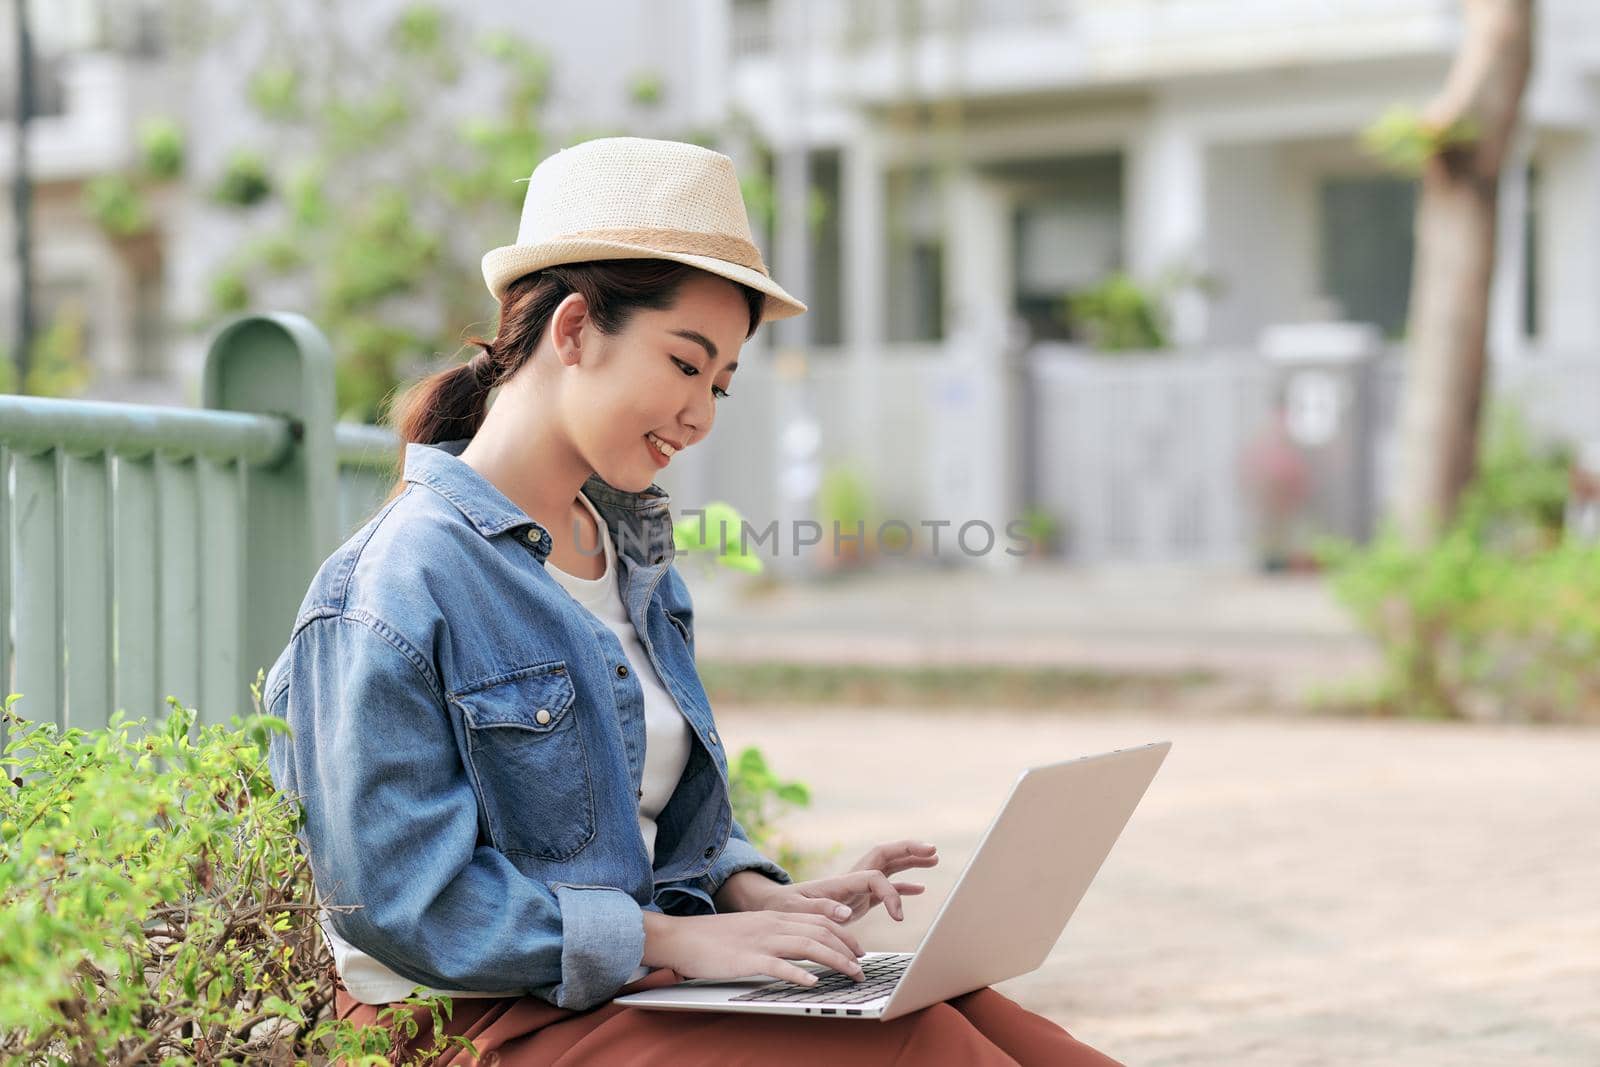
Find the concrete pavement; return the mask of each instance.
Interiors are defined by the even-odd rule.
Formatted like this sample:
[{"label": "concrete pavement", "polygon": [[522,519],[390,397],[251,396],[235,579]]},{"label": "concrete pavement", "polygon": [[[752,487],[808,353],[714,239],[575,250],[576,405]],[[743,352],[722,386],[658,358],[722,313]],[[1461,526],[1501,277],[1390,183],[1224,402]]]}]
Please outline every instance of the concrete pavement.
[{"label": "concrete pavement", "polygon": [[834,854],[817,873],[843,869],[875,842],[919,835],[940,844],[944,862],[925,874],[929,893],[908,899],[904,926],[877,912],[857,925],[869,949],[913,948],[1022,765],[1164,738],[1174,741],[1172,755],[1050,958],[1040,971],[1002,984],[1001,990],[1132,1066],[1357,1064],[1591,1066],[1600,1062],[1600,750],[1600,732],[1575,729],[1301,719],[1178,717],[1161,714],[789,706],[717,708],[729,751],[758,744],[777,773],[811,785],[815,805],[781,824],[800,847]]}]

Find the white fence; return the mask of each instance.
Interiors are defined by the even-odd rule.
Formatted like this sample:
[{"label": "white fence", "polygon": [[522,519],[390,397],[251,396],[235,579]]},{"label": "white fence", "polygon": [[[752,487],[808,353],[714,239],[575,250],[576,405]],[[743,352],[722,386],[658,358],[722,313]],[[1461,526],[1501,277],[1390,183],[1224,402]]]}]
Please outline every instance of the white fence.
[{"label": "white fence", "polygon": [[[675,499],[690,507],[712,496],[729,500],[754,522],[818,515],[785,502],[785,479],[795,466],[784,458],[786,429],[798,421],[814,424],[821,463],[845,463],[863,477],[879,515],[962,519],[974,498],[951,492],[950,465],[971,450],[982,456],[975,476],[1004,484],[1011,515],[1035,504],[1063,522],[1067,558],[1086,563],[1131,561],[1250,565],[1260,554],[1256,503],[1246,473],[1246,453],[1266,435],[1291,368],[1248,350],[1105,357],[1062,346],[1038,346],[1014,360],[959,364],[944,348],[913,345],[856,363],[843,351],[813,355],[801,375],[785,377],[766,357],[749,359],[708,447],[673,473]],[[1322,368],[1337,385],[1337,423],[1327,443],[1302,449],[1312,486],[1300,528],[1303,540],[1320,532],[1364,537],[1386,511],[1393,483],[1394,445],[1405,356],[1397,353]],[[1490,396],[1521,411],[1536,437],[1577,442],[1600,440],[1600,359],[1585,355],[1541,354],[1494,368]],[[950,407],[949,383],[968,375],[986,376],[1006,401],[980,418]]]},{"label": "white fence", "polygon": [[1074,560],[1187,560],[1226,563],[1243,561],[1253,541],[1251,510],[1240,474],[1247,446],[1265,424],[1271,402],[1271,369],[1261,360],[1239,353],[1111,358],[1039,350],[1030,357],[1030,404],[1033,426],[1027,497],[1065,521],[1068,552]]}]

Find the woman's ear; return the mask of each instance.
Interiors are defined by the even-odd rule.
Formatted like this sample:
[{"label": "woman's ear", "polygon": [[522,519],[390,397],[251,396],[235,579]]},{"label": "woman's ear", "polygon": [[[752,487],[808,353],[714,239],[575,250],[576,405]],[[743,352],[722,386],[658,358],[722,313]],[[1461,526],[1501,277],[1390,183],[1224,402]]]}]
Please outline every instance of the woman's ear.
[{"label": "woman's ear", "polygon": [[576,292],[567,294],[552,314],[549,329],[550,339],[557,358],[563,363],[569,365],[576,364],[580,357],[580,343],[584,327],[588,320],[588,305],[585,297]]}]

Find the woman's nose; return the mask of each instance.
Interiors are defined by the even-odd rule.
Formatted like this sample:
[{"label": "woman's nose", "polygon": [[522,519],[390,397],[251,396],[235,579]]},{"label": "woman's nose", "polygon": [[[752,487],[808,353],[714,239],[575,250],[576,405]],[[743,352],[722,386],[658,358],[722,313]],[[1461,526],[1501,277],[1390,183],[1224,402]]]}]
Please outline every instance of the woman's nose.
[{"label": "woman's nose", "polygon": [[708,433],[714,420],[715,411],[714,402],[710,396],[698,395],[680,415],[680,424],[684,433],[683,440],[686,447],[705,437]]}]

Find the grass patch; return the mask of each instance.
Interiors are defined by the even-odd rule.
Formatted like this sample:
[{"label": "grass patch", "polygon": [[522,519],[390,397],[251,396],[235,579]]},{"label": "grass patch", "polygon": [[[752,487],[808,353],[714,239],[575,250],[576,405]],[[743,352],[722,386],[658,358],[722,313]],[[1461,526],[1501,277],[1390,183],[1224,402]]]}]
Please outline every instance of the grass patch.
[{"label": "grass patch", "polygon": [[1164,700],[1217,682],[1217,675],[1208,671],[1145,672],[1105,671],[1075,668],[980,665],[903,667],[878,665],[703,661],[698,668],[711,701],[750,704],[878,704],[894,706],[949,706],[994,705],[1010,707],[1056,707],[1092,701],[1099,704]]}]

